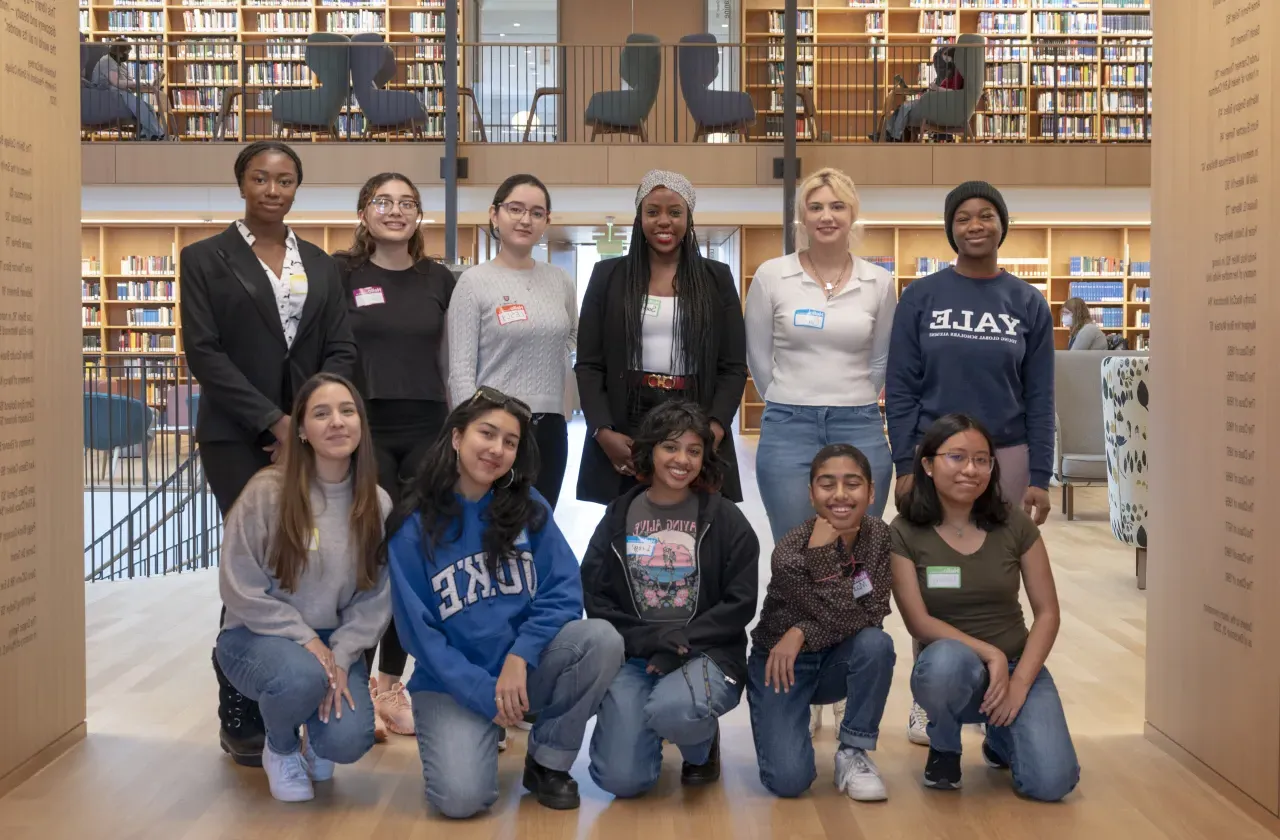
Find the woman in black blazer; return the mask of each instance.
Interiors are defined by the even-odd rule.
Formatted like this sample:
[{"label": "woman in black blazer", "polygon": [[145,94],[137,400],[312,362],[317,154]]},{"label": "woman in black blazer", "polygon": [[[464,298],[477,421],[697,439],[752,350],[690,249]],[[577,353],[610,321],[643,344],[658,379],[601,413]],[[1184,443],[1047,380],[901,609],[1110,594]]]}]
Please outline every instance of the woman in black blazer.
[{"label": "woman in black blazer", "polygon": [[[205,476],[224,517],[254,474],[277,459],[288,445],[289,412],[296,389],[321,370],[351,377],[357,354],[347,321],[347,309],[336,262],[321,249],[298,238],[284,222],[303,177],[300,159],[288,145],[271,140],[248,145],[235,160],[234,173],[245,203],[245,216],[221,233],[183,248],[180,257],[180,305],[184,355],[201,392],[196,425],[196,439]],[[214,660],[220,686],[221,744],[239,764],[258,765],[261,760],[263,729],[256,705],[239,694],[222,675]]]},{"label": "woman in black blazer", "polygon": [[636,214],[628,256],[597,263],[589,283],[580,316],[575,370],[581,404],[588,425],[577,485],[578,499],[606,504],[636,485],[630,436],[649,409],[670,399],[689,399],[699,404],[709,415],[725,474],[721,494],[733,501],[743,501],[730,425],[738,410],[746,384],[745,336],[740,299],[729,266],[701,257],[692,224],[696,195],[689,181],[676,173],[657,171],[648,173],[637,191]]}]

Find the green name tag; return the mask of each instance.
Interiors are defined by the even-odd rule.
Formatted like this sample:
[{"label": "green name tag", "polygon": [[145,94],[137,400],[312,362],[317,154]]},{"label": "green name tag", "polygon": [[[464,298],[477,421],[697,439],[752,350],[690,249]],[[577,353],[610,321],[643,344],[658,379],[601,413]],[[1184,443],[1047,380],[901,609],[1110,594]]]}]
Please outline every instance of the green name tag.
[{"label": "green name tag", "polygon": [[644,317],[659,317],[662,302],[660,298],[647,295],[644,310]]},{"label": "green name tag", "polygon": [[954,566],[927,566],[926,571],[926,586],[930,589],[961,589],[961,568]]}]

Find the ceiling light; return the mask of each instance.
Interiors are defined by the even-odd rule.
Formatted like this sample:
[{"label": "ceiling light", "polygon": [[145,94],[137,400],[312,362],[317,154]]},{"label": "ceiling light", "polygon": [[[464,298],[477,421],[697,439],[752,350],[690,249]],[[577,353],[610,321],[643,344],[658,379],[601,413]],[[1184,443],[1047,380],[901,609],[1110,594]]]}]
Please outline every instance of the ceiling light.
[{"label": "ceiling light", "polygon": [[505,37],[505,33],[499,33],[499,37]]},{"label": "ceiling light", "polygon": [[514,22],[513,25],[515,27],[520,27],[521,25],[522,24],[518,22]]}]

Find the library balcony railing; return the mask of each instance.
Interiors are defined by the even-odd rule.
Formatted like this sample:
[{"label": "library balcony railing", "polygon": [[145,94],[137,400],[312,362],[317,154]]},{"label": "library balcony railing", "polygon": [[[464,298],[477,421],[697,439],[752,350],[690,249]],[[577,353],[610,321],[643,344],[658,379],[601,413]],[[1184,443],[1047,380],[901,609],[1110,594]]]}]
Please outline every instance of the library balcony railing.
[{"label": "library balcony railing", "polygon": [[155,360],[144,363],[87,365],[84,370],[84,439],[83,444],[85,567],[86,580],[103,580],[167,574],[216,565],[221,537],[221,521],[214,498],[205,480],[194,435],[194,425],[199,402],[199,388],[182,362]]},{"label": "library balcony railing", "polygon": [[[828,143],[944,141],[993,143],[1150,142],[1153,46],[1141,33],[1035,38],[991,34],[906,43],[869,34],[857,43],[830,43],[803,36],[796,50],[796,132],[800,140]],[[441,141],[445,130],[444,45],[438,41],[384,43],[380,34],[344,36],[321,33],[291,40],[135,41],[127,58],[102,59],[111,43],[83,44],[82,132],[85,139],[152,139],[245,141],[270,137],[328,141]],[[709,142],[775,143],[783,140],[785,64],[780,34],[733,45],[691,35],[678,44],[662,44],[650,36],[633,35],[622,45],[460,44],[458,140],[468,143]]]}]

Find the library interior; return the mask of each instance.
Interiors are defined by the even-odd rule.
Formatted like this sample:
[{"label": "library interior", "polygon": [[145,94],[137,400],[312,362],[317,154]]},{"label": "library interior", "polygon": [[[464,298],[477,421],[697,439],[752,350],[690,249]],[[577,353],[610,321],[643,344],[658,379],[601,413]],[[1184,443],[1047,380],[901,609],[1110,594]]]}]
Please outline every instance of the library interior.
[{"label": "library interior", "polygon": [[[15,838],[517,837],[970,838],[1252,839],[1280,836],[1280,655],[1278,574],[1265,562],[1270,522],[1270,396],[1263,308],[1280,302],[1261,282],[1273,202],[1270,99],[1280,80],[1280,5],[1251,0],[84,0],[58,3],[0,2],[0,205],[0,837]],[[284,725],[297,655],[324,700]],[[471,435],[496,413],[515,433],[510,452],[484,454]],[[977,692],[940,701],[929,679],[968,667]],[[370,503],[381,503],[386,542],[365,542]],[[528,519],[491,543],[500,505]],[[350,577],[337,596],[308,562]],[[351,520],[323,515],[344,485]],[[981,635],[1012,621],[1016,649]],[[334,390],[349,395],[324,417],[313,403]],[[1153,115],[1157,47],[1166,97]],[[770,699],[786,681],[809,702]]]}]

